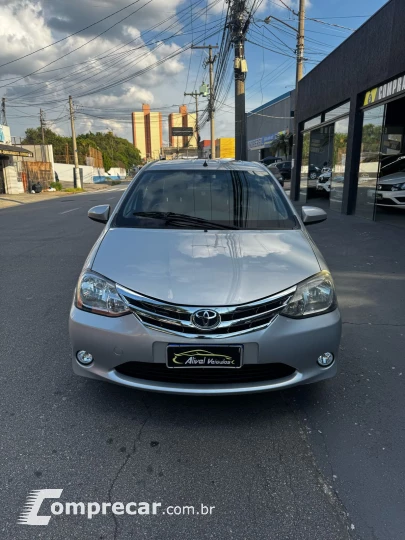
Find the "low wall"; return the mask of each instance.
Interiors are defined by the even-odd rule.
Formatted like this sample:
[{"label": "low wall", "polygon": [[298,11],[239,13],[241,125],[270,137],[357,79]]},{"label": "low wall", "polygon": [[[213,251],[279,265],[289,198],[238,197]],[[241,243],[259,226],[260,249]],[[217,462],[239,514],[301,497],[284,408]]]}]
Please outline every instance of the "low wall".
[{"label": "low wall", "polygon": [[110,179],[115,180],[122,180],[126,178],[126,170],[123,168],[113,167],[115,168],[111,168],[108,172]]},{"label": "low wall", "polygon": [[18,180],[17,163],[12,159],[5,161],[5,165],[3,169],[5,189],[6,193],[12,195],[22,193],[24,192],[24,187],[23,182]]},{"label": "low wall", "polygon": [[108,179],[105,175],[105,170],[102,168],[93,168],[93,183],[106,183]]},{"label": "low wall", "polygon": [[[68,164],[54,163],[54,170],[58,175],[60,182],[71,182],[73,186],[73,174],[74,166]],[[83,183],[86,184],[93,183],[93,171],[93,167],[80,165],[79,168],[83,170]]]}]

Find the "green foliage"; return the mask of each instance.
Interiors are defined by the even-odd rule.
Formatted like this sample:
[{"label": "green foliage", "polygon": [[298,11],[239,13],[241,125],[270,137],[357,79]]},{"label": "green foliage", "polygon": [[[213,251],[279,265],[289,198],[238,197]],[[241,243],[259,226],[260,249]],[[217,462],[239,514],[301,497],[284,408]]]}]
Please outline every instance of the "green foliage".
[{"label": "green foliage", "polygon": [[104,169],[107,171],[112,167],[121,167],[128,169],[135,164],[137,165],[141,163],[141,159],[140,152],[126,139],[114,136],[111,132],[107,133],[103,133],[99,132],[95,133],[90,132],[87,134],[82,134],[77,137],[79,156],[82,148],[86,150],[89,145],[100,150],[103,156]]},{"label": "green foliage", "polygon": [[76,188],[72,187],[73,188],[66,188],[62,191],[72,193],[77,193],[84,192],[84,189],[80,188]]},{"label": "green foliage", "polygon": [[59,182],[51,182],[50,184],[50,188],[53,188],[57,190],[55,191],[61,191],[62,189],[62,184]]},{"label": "green foliage", "polygon": [[109,171],[112,167],[113,166],[113,162],[108,153],[104,151],[105,152],[102,152],[104,167],[105,171]]},{"label": "green foliage", "polygon": [[362,152],[379,152],[381,143],[382,127],[379,125],[369,123],[363,126],[362,141]]},{"label": "green foliage", "polygon": [[121,184],[121,181],[119,180],[112,180],[110,183],[111,186],[113,186]]},{"label": "green foliage", "polygon": [[287,160],[292,151],[293,136],[291,134],[280,132],[276,137],[271,146],[274,153],[280,152]]},{"label": "green foliage", "polygon": [[[66,150],[66,144],[68,144],[68,151],[69,155],[73,155],[72,144],[72,139],[69,137],[60,136],[47,128],[45,130],[45,140],[46,144],[51,144],[53,147],[54,160],[57,162],[65,162]],[[42,140],[41,127],[36,128],[28,128],[25,132],[25,137],[21,144],[35,144],[39,145],[42,144]]]},{"label": "green foliage", "polygon": [[[95,133],[89,132],[90,133],[77,135],[77,144],[79,164],[85,166],[89,147],[97,149],[102,152],[104,167],[107,172],[112,167],[122,167],[129,170],[133,165],[139,165],[142,161],[139,150],[136,148],[126,139],[114,136],[111,132],[107,133],[103,133],[99,132]],[[72,138],[58,135],[49,129],[45,129],[45,138],[46,144],[52,144],[53,148],[54,158],[56,162],[65,162],[66,150],[66,144],[68,144],[68,155],[73,156],[72,142]],[[28,128],[25,133],[25,137],[21,144],[42,144],[42,140],[41,127],[36,128]]]},{"label": "green foliage", "polygon": [[343,165],[342,160],[344,155],[346,155],[347,147],[348,133],[334,133],[334,153],[333,166],[339,165]]}]

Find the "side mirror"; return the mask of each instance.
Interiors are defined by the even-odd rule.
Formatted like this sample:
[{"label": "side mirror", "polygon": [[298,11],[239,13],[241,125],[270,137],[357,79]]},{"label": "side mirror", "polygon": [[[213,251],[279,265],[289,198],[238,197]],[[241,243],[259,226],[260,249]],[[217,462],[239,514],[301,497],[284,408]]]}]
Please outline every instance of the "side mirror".
[{"label": "side mirror", "polygon": [[101,205],[93,207],[88,211],[88,217],[93,220],[98,222],[107,223],[108,220],[110,215],[110,205]]},{"label": "side mirror", "polygon": [[317,207],[307,206],[303,206],[301,210],[302,221],[306,225],[308,225],[321,222],[327,219],[327,213],[322,209]]}]

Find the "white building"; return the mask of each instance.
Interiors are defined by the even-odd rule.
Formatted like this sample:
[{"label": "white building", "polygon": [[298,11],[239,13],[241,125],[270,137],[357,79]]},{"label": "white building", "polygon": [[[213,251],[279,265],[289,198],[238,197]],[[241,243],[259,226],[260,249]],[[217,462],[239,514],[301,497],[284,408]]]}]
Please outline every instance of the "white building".
[{"label": "white building", "polygon": [[10,127],[4,125],[0,125],[0,193],[15,194],[22,193],[27,190],[27,179],[23,169],[23,158],[33,158],[33,153],[25,148],[14,146],[11,143]]}]

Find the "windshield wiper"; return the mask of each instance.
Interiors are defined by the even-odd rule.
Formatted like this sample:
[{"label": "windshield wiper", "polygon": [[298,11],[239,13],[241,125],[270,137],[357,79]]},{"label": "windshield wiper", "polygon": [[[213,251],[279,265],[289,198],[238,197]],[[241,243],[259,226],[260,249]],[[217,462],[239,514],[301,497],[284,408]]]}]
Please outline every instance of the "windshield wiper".
[{"label": "windshield wiper", "polygon": [[178,213],[172,212],[165,212],[153,211],[145,212],[139,211],[141,212],[134,212],[133,215],[138,217],[142,217],[165,220],[166,224],[177,224],[175,223],[186,225],[199,225],[204,228],[209,227],[209,228],[238,230],[239,228],[235,226],[222,224],[205,219],[192,216],[185,214]]}]

